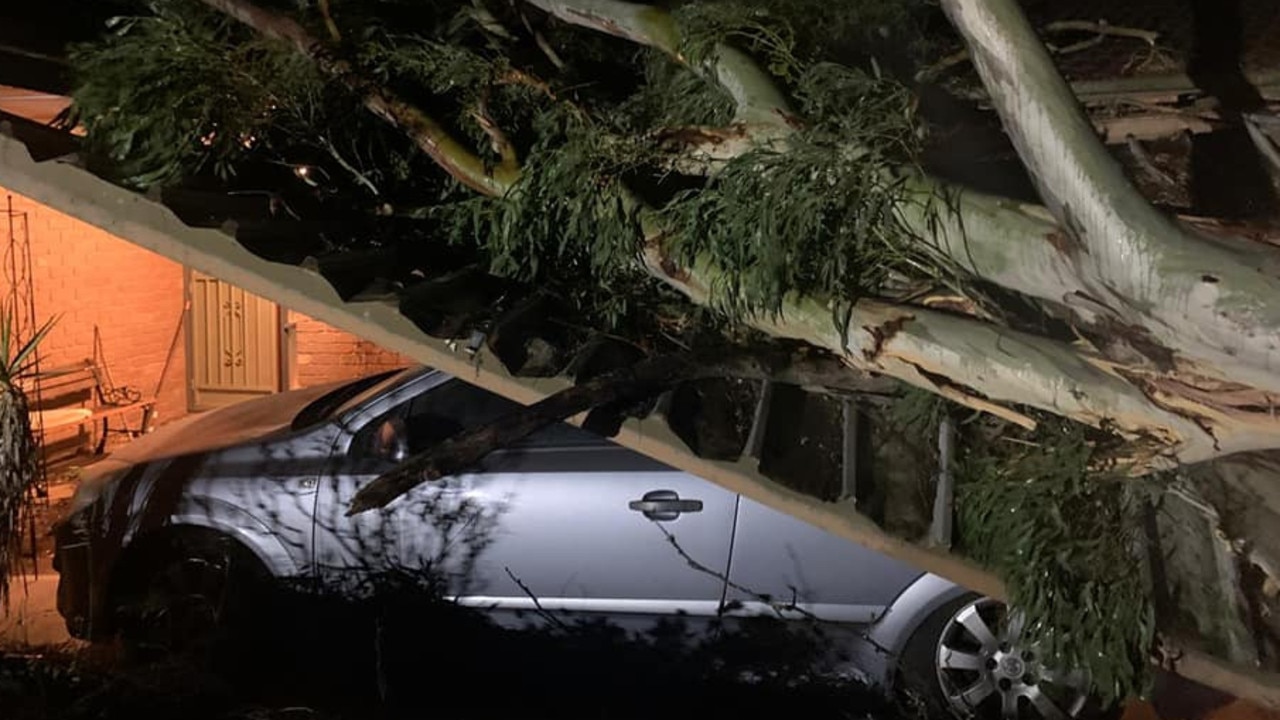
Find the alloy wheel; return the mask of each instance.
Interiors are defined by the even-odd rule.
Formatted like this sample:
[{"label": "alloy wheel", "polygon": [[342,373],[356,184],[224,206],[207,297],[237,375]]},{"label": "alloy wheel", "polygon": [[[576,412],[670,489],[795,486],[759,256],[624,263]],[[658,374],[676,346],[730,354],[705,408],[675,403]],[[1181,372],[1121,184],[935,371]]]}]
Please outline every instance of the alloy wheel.
[{"label": "alloy wheel", "polygon": [[1022,615],[1008,612],[1002,603],[988,598],[982,598],[962,606],[944,626],[937,645],[936,666],[942,694],[953,711],[963,716],[999,717],[1005,720],[1031,719],[1060,720],[1078,717],[1088,698],[1089,678],[1081,671],[1063,671],[1047,663],[1036,647],[1024,641]]}]

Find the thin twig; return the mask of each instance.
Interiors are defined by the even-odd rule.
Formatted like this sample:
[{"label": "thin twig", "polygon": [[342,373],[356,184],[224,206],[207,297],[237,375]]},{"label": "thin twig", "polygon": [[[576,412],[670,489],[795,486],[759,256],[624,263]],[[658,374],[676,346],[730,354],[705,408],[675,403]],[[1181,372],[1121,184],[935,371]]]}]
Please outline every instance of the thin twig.
[{"label": "thin twig", "polygon": [[376,186],[367,176],[345,160],[337,150],[335,146],[326,138],[321,137],[320,141],[325,148],[337,163],[360,183],[366,187],[375,196],[379,196],[380,192]]},{"label": "thin twig", "polygon": [[70,64],[66,58],[35,52],[11,45],[0,43],[0,52],[52,63],[65,66]]},{"label": "thin twig", "polygon": [[[785,604],[776,603],[771,595],[759,592],[730,580],[725,574],[708,567],[691,556],[680,544],[674,535],[659,523],[653,523],[666,538],[668,542],[691,569],[708,575],[724,583],[729,587],[744,593],[769,606],[780,619],[786,619],[784,612],[790,611],[800,614],[807,620],[820,624],[826,624],[830,622],[799,606],[797,589],[793,586],[788,586],[792,594],[791,600]],[[889,655],[891,651],[878,643],[867,633],[859,632],[859,636],[877,651]]]},{"label": "thin twig", "polygon": [[250,196],[257,195],[266,198],[268,203],[268,211],[273,218],[278,212],[283,211],[295,220],[301,220],[300,215],[293,210],[279,193],[271,191],[261,190],[242,190],[240,191],[229,191],[225,194],[229,196]]},{"label": "thin twig", "polygon": [[[1136,28],[1112,25],[1104,21],[1064,20],[1049,23],[1042,28],[1043,32],[1050,33],[1075,31],[1095,33],[1097,37],[1057,49],[1047,42],[1046,46],[1056,54],[1068,54],[1100,43],[1106,36],[1125,37],[1142,40],[1153,47],[1160,36],[1158,32]],[[918,82],[930,81],[950,68],[970,60],[968,48],[963,48],[942,58],[942,59],[918,72],[915,78]]]},{"label": "thin twig", "polygon": [[1157,167],[1136,137],[1131,134],[1126,137],[1126,145],[1138,164],[1151,176],[1156,180],[1167,187],[1177,187],[1176,181]]},{"label": "thin twig", "polygon": [[792,601],[785,605],[776,603],[771,595],[759,592],[735,582],[728,578],[725,574],[708,567],[690,555],[680,544],[674,535],[659,523],[652,523],[665,537],[668,542],[691,569],[711,576],[724,583],[729,587],[744,593],[767,605],[781,619],[785,619],[783,613],[788,610],[794,611],[815,622],[823,622],[822,619],[798,605],[794,588]]},{"label": "thin twig", "polygon": [[1149,45],[1154,46],[1160,37],[1160,32],[1137,28],[1113,25],[1104,20],[1095,21],[1077,20],[1062,20],[1049,23],[1043,27],[1043,31],[1049,33],[1078,31],[1094,33],[1100,36],[1126,37],[1144,41]]},{"label": "thin twig", "polygon": [[1105,39],[1104,35],[1099,34],[1091,38],[1068,45],[1064,46],[1058,46],[1052,43],[1046,41],[1045,45],[1051,54],[1060,55],[1072,54],[1101,44]]},{"label": "thin twig", "polygon": [[332,40],[337,43],[340,43],[342,39],[341,34],[335,22],[332,17],[329,5],[329,0],[318,0],[318,7]]},{"label": "thin twig", "polygon": [[1260,113],[1244,114],[1242,120],[1250,138],[1258,151],[1271,167],[1273,176],[1277,176],[1277,182],[1280,182],[1280,139],[1280,118]]},{"label": "thin twig", "polygon": [[510,579],[530,598],[534,605],[537,612],[545,619],[561,629],[567,629],[567,625],[558,617],[544,608],[541,604],[538,598],[524,582],[518,578],[508,566],[504,566],[504,570]]},{"label": "thin twig", "polygon": [[385,703],[387,699],[388,686],[384,661],[384,626],[383,619],[380,614],[375,620],[374,642],[375,656],[375,678],[380,700]]},{"label": "thin twig", "polygon": [[534,89],[553,101],[558,99],[556,95],[547,82],[520,69],[510,68],[503,72],[497,77],[496,82],[503,85],[510,84],[523,85]]},{"label": "thin twig", "polygon": [[525,12],[518,13],[525,28],[533,37],[537,46],[557,70],[563,71],[565,67],[564,61],[550,45],[540,31],[532,27]]},{"label": "thin twig", "polygon": [[481,129],[490,139],[491,147],[501,158],[501,165],[512,170],[517,170],[519,161],[514,147],[499,125],[494,121],[488,111],[488,94],[487,90],[481,93],[471,114]]},{"label": "thin twig", "polygon": [[970,56],[967,47],[945,56],[935,63],[919,71],[915,76],[916,82],[923,82],[930,81],[950,68],[968,61]]}]

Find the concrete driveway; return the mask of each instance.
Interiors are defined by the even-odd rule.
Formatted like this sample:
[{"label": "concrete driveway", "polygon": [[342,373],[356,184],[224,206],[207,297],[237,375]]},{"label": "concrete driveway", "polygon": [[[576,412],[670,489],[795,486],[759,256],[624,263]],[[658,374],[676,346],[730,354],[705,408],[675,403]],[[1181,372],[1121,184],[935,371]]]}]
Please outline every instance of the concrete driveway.
[{"label": "concrete driveway", "polygon": [[11,595],[8,613],[0,616],[0,647],[11,646],[38,646],[79,644],[68,635],[64,621],[56,610],[57,575],[50,571],[35,577],[29,575],[11,580]]}]

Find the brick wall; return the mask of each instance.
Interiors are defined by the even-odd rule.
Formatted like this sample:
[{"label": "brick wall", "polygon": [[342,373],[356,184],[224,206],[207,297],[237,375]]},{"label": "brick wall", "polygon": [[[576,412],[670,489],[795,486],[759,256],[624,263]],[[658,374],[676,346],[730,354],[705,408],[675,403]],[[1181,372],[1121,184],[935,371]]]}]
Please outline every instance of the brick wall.
[{"label": "brick wall", "polygon": [[413,365],[413,360],[297,312],[289,311],[289,322],[295,326],[296,348],[294,387],[301,387],[354,378],[386,370]]},{"label": "brick wall", "polygon": [[[114,236],[0,187],[0,212],[8,208],[8,198],[12,197],[16,234],[22,235],[24,216],[32,263],[33,292],[38,323],[57,315],[58,321],[41,346],[40,362],[43,369],[94,358],[94,327],[98,328],[102,343],[102,355],[114,384],[134,387],[148,399],[155,396],[166,360],[169,364],[157,401],[159,423],[186,414],[185,363],[182,336],[170,354],[183,306],[183,267]],[[0,300],[10,301],[10,283],[7,276],[0,274]],[[0,224],[0,248],[8,252],[9,229],[7,223]],[[127,418],[137,428],[140,412]]]},{"label": "brick wall", "polygon": [[[59,320],[41,346],[41,367],[46,369],[94,357],[94,328],[102,339],[102,353],[114,384],[140,389],[146,399],[157,398],[157,424],[188,413],[185,337],[180,334],[170,354],[184,304],[183,266],[0,187],[0,213],[6,210],[12,197],[16,234],[26,234],[31,248],[33,288],[38,323],[56,315]],[[289,321],[296,326],[295,388],[348,379],[413,364],[412,360],[297,312],[289,312]],[[0,215],[0,256],[7,265],[9,231],[5,213]],[[0,273],[0,301],[8,303],[11,296],[7,275]],[[132,428],[139,424],[140,411],[126,416]],[[155,395],[167,360],[169,365],[159,395]],[[53,442],[63,439],[73,432],[51,435]]]}]

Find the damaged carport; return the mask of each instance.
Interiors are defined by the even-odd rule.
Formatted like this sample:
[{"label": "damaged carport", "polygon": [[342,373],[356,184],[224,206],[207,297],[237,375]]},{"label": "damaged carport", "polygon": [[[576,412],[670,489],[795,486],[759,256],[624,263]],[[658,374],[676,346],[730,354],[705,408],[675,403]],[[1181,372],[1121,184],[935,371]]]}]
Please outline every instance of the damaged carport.
[{"label": "damaged carport", "polygon": [[[238,226],[212,213],[204,224],[216,227],[194,227],[180,220],[168,204],[181,205],[181,197],[144,196],[113,185],[79,166],[72,137],[10,118],[0,126],[0,185],[199,271],[222,277],[248,290],[527,405],[572,385],[567,376],[529,377],[512,375],[485,343],[457,342],[457,330],[443,321],[434,338],[402,313],[396,294],[332,284],[314,263],[292,264],[271,261],[249,250],[237,237]],[[922,547],[895,538],[855,511],[852,500],[832,502],[797,491],[762,474],[757,451],[767,418],[753,418],[742,456],[735,460],[711,460],[691,452],[668,420],[678,415],[660,410],[643,419],[628,419],[614,438],[624,445],[817,526],[989,595],[1004,595],[998,578],[944,551]],[[1274,707],[1280,707],[1280,678],[1191,651],[1173,650],[1167,659],[1179,674]],[[182,213],[190,219],[189,206]]]}]

